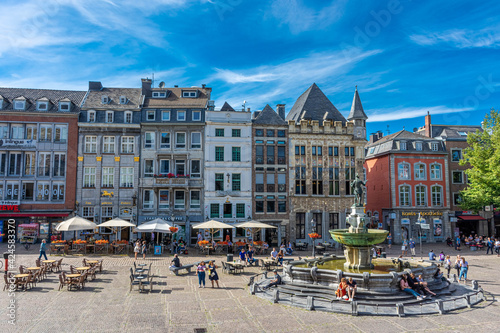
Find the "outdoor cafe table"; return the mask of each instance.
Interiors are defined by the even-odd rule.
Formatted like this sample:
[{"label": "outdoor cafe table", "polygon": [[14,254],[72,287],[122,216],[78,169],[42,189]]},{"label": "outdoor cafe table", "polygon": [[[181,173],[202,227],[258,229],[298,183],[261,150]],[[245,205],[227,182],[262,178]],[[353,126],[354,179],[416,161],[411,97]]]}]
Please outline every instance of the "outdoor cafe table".
[{"label": "outdoor cafe table", "polygon": [[14,275],[15,280],[16,279],[15,283],[16,281],[16,287],[17,289],[17,284],[18,280],[27,278],[28,276],[29,278],[29,274],[16,274],[18,275]]},{"label": "outdoor cafe table", "polygon": [[269,270],[270,269],[272,265],[277,265],[277,261],[273,259],[262,259],[263,264],[264,268]]},{"label": "outdoor cafe table", "polygon": [[140,275],[135,277],[139,282],[139,291],[142,292],[143,290],[143,288],[142,281],[147,278],[146,277],[145,275]]},{"label": "outdoor cafe table", "polygon": [[299,250],[305,250],[306,246],[306,243],[296,243],[296,248]]},{"label": "outdoor cafe table", "polygon": [[29,267],[24,269],[31,271],[36,271],[42,269],[39,267]]},{"label": "outdoor cafe table", "polygon": [[87,261],[85,262],[91,266],[98,264],[100,262],[97,260],[85,260]]},{"label": "outdoor cafe table", "polygon": [[244,269],[244,265],[240,263],[232,262],[228,262],[225,264],[232,266],[236,269],[244,270],[242,269]]},{"label": "outdoor cafe table", "polygon": [[75,270],[80,271],[85,271],[90,269],[90,267],[78,267],[76,268],[75,269]]}]

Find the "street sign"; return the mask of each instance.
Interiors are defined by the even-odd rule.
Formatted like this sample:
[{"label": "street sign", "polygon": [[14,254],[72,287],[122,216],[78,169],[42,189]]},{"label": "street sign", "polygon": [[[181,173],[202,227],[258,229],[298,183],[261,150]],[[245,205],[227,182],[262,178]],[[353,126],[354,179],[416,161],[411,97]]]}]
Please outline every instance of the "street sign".
[{"label": "street sign", "polygon": [[430,225],[428,224],[421,223],[420,225],[422,229],[430,229]]}]

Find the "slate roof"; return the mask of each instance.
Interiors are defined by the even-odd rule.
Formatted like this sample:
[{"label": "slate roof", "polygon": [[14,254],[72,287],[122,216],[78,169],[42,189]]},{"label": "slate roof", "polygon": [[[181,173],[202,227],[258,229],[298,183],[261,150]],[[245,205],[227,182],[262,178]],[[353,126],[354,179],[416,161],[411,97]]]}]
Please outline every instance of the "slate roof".
[{"label": "slate roof", "polygon": [[222,106],[220,111],[236,111],[226,102],[228,101],[226,101],[223,106]]},{"label": "slate roof", "polygon": [[[3,104],[1,110],[12,110],[18,112],[38,112],[42,113],[53,112],[69,113],[66,111],[59,111],[59,102],[62,101],[64,102],[69,101],[72,103],[70,111],[73,112],[79,112],[82,101],[87,91],[58,90],[44,89],[12,88],[4,88],[0,87],[0,99],[3,99]],[[26,99],[26,106],[25,110],[14,110],[13,105],[13,100],[17,98]],[[38,100],[49,101],[48,110],[44,111],[40,111],[36,110],[36,103]]]},{"label": "slate roof", "polygon": [[368,118],[365,113],[362,105],[361,102],[358,91],[356,86],[356,88],[355,93],[353,99],[351,110],[347,119],[348,120],[350,121],[354,119],[364,119],[364,120],[368,119]]},{"label": "slate roof", "polygon": [[[193,88],[180,88],[168,88],[169,93],[167,98],[158,98],[146,97],[144,103],[144,108],[205,108],[211,95],[212,88],[199,88],[201,87]],[[194,98],[182,97],[182,91],[189,91],[198,90],[198,97]]]},{"label": "slate roof", "polygon": [[[83,104],[82,109],[100,109],[123,110],[140,109],[143,100],[142,89],[138,88],[110,88],[104,87],[100,90],[89,90],[88,95]],[[127,103],[124,104],[120,104],[120,97],[124,95],[127,99]],[[107,96],[109,99],[109,103],[105,104],[102,103],[102,96]]]},{"label": "slate roof", "polygon": [[314,82],[296,101],[286,118],[286,120],[293,120],[299,123],[301,119],[310,120],[317,120],[321,122],[324,120],[340,121],[344,124],[346,123],[346,119],[342,115]]},{"label": "slate roof", "polygon": [[286,126],[288,124],[267,104],[262,111],[260,111],[253,121],[253,124],[262,125]]},{"label": "slate roof", "polygon": [[[482,127],[475,125],[468,126],[460,125],[437,125],[431,124],[431,137],[435,138],[439,138],[444,140],[463,141],[467,141],[467,135],[463,135],[463,133],[476,132],[477,130],[482,131]],[[425,128],[420,128],[417,133],[423,135],[425,132]]]},{"label": "slate roof", "polygon": [[[366,158],[369,158],[380,155],[384,155],[390,153],[402,153],[425,154],[446,154],[446,148],[443,141],[436,139],[430,138],[404,130],[403,130],[382,138],[375,142],[366,145],[367,151]],[[438,150],[433,152],[431,143],[438,143]],[[422,150],[416,150],[416,142],[422,142]],[[402,140],[406,142],[406,149],[402,150],[400,145]]]}]

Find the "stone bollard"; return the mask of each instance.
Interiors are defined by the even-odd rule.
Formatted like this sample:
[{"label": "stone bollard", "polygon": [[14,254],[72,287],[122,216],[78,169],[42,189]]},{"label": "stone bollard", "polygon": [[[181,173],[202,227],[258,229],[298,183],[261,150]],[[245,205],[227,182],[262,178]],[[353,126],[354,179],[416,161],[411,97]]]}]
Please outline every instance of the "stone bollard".
[{"label": "stone bollard", "polygon": [[363,275],[363,287],[367,289],[369,289],[369,281],[370,273],[368,272],[364,272]]},{"label": "stone bollard", "polygon": [[350,313],[354,316],[358,316],[358,306],[356,301],[352,301],[351,303],[352,309],[351,308],[352,313]]},{"label": "stone bollard", "polygon": [[453,281],[454,283],[458,283],[457,275],[455,274],[453,274]]},{"label": "stone bollard", "polygon": [[400,317],[405,317],[404,309],[404,305],[400,303],[398,303],[397,305],[396,303],[396,307],[397,315]]},{"label": "stone bollard", "polygon": [[251,295],[255,295],[256,291],[256,287],[255,283],[252,283],[250,286],[250,291]]},{"label": "stone bollard", "polygon": [[338,281],[336,282],[340,283],[343,276],[343,271],[339,269],[338,271],[337,269],[337,279]]},{"label": "stone bollard", "polygon": [[478,290],[479,289],[478,282],[476,280],[472,280],[472,286],[474,290]]},{"label": "stone bollard", "polygon": [[314,297],[310,296],[308,296],[307,299],[307,308],[309,311],[313,311],[315,310],[314,305]]},{"label": "stone bollard", "polygon": [[472,307],[471,300],[471,295],[466,295],[465,298],[467,305],[468,308],[471,308]]},{"label": "stone bollard", "polygon": [[264,274],[264,278],[267,279],[268,278],[267,273],[269,272],[266,271],[262,274]]},{"label": "stone bollard", "polygon": [[445,310],[444,309],[444,304],[442,300],[437,300],[436,303],[438,311],[440,314],[444,314]]},{"label": "stone bollard", "polygon": [[279,303],[279,290],[277,289],[275,289],[273,295],[273,303]]},{"label": "stone bollard", "polygon": [[251,276],[253,277],[250,277],[249,281],[248,286],[252,286],[250,285],[254,284],[255,276]]}]

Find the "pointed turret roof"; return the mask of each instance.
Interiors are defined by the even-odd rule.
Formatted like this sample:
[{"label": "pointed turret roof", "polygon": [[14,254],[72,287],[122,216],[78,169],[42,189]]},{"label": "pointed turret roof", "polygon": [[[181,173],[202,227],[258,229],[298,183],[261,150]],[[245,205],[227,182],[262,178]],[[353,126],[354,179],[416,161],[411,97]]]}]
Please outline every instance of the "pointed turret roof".
[{"label": "pointed turret roof", "polygon": [[264,108],[257,116],[254,120],[253,122],[254,124],[263,125],[286,125],[287,123],[267,104]]},{"label": "pointed turret roof", "polygon": [[369,118],[366,115],[362,106],[358,91],[356,85],[356,88],[352,104],[350,113],[347,119],[348,120],[359,119],[363,119],[365,120]]},{"label": "pointed turret roof", "polygon": [[227,102],[227,100],[222,107],[221,110],[222,111],[235,111]]},{"label": "pointed turret roof", "polygon": [[286,120],[293,120],[297,122],[303,119],[308,120],[316,120],[320,121],[327,120],[347,122],[346,120],[342,115],[314,82],[297,100],[291,110],[287,115]]}]

